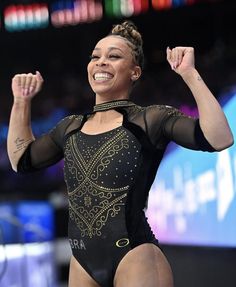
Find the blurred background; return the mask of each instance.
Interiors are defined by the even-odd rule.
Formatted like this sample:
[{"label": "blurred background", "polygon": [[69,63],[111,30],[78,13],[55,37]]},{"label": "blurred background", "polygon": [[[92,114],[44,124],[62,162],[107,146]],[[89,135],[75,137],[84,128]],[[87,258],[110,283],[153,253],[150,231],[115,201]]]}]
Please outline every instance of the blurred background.
[{"label": "blurred background", "polygon": [[[194,46],[196,56],[196,66],[205,81],[223,107],[235,136],[236,88],[236,44],[235,27],[236,1],[204,0],[68,0],[60,1],[2,0],[0,4],[0,211],[0,287],[66,287],[67,283],[70,252],[67,239],[67,203],[66,188],[63,178],[63,161],[47,169],[26,175],[17,174],[11,170],[6,150],[6,139],[12,102],[11,79],[17,73],[24,73],[40,71],[45,80],[43,89],[33,102],[32,109],[32,125],[34,134],[38,136],[50,130],[59,120],[68,115],[88,112],[94,105],[94,95],[88,84],[86,68],[92,50],[98,40],[108,34],[112,26],[126,19],[132,19],[142,34],[144,42],[145,64],[144,74],[132,93],[131,99],[140,105],[165,104],[175,106],[190,116],[198,116],[196,106],[191,94],[179,76],[172,72],[166,60],[165,51],[167,46]],[[236,151],[235,146],[216,154],[190,151],[170,143],[158,172],[150,193],[147,215],[152,228],[169,260],[174,273],[176,287],[195,287],[199,286],[236,287]]]}]

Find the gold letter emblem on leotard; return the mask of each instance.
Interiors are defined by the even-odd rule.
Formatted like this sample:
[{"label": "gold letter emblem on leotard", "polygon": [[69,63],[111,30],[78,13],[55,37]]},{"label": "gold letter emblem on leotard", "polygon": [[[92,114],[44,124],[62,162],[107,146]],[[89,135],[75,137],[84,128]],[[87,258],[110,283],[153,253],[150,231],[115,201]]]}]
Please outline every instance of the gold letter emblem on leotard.
[{"label": "gold letter emblem on leotard", "polygon": [[129,243],[129,239],[127,238],[122,238],[116,241],[116,246],[119,247],[124,247],[128,245]]}]

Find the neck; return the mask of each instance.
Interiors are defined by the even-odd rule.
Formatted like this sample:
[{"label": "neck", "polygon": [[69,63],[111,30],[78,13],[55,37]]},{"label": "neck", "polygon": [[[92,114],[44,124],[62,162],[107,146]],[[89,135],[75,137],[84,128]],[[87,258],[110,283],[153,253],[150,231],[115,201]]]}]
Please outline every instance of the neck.
[{"label": "neck", "polygon": [[92,117],[95,121],[96,119],[97,124],[109,124],[114,121],[119,120],[121,116],[121,114],[114,110],[110,109],[110,110],[99,111],[93,114]]}]

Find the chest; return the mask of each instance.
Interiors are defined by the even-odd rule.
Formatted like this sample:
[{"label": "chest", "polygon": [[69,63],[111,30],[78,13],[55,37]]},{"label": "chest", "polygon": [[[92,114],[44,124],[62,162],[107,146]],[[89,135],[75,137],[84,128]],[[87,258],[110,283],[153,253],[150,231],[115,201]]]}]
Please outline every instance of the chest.
[{"label": "chest", "polygon": [[142,162],[142,158],[141,145],[135,136],[125,128],[121,126],[110,131],[95,135],[89,135],[79,131],[69,137],[66,142],[65,149],[65,161],[64,172],[66,181],[73,189],[82,182],[88,181],[107,188],[120,188],[124,186],[130,186],[137,176]]}]

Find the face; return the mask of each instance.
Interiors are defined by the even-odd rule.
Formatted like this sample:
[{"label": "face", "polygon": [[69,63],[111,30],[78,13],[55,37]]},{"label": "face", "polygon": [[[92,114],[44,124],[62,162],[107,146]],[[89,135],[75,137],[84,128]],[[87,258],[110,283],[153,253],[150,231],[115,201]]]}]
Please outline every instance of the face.
[{"label": "face", "polygon": [[92,53],[91,60],[88,65],[87,69],[88,73],[88,79],[91,86],[94,92],[98,95],[102,96],[117,97],[127,97],[133,81],[137,80],[141,73],[140,67],[134,63],[134,61],[131,48],[127,44],[126,40],[118,36],[109,36],[100,40],[97,44]]}]

